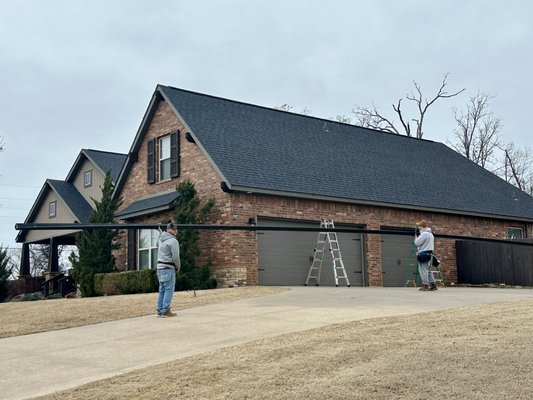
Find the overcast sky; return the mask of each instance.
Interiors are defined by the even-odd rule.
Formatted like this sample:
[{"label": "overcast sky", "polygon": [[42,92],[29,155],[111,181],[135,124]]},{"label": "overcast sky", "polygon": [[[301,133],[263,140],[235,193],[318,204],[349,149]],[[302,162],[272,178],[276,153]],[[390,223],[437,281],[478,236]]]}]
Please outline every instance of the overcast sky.
[{"label": "overcast sky", "polygon": [[426,115],[424,138],[443,142],[452,138],[455,125],[452,108],[464,109],[468,99],[479,91],[492,95],[491,110],[504,121],[503,138],[520,146],[531,146],[533,142],[530,130],[533,59],[533,2],[522,0],[493,1],[415,0],[390,1],[368,0],[254,0],[142,1],[138,0],[42,1],[0,0],[0,135],[4,136],[5,148],[0,155],[0,245],[15,246],[15,223],[24,221],[46,178],[64,179],[82,148],[127,153],[157,83],[269,107],[290,104],[296,112],[308,108],[314,116],[329,118],[341,114],[349,116],[355,107],[376,105],[383,113],[393,117],[391,105],[413,89],[413,79],[418,82],[429,98],[436,93],[445,73],[449,73],[447,89],[451,92],[466,88],[462,95],[435,104]]}]

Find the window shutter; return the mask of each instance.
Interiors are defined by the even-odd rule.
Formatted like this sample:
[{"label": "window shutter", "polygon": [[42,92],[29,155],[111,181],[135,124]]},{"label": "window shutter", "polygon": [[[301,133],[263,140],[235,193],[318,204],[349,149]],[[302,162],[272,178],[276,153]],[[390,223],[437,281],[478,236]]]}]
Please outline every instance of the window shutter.
[{"label": "window shutter", "polygon": [[180,172],[179,157],[180,150],[179,135],[179,131],[170,135],[170,142],[171,140],[170,149],[170,174],[172,178],[178,177]]},{"label": "window shutter", "polygon": [[127,258],[128,263],[127,268],[129,270],[136,270],[137,252],[137,247],[136,243],[137,229],[128,229]]},{"label": "window shutter", "polygon": [[148,141],[147,146],[148,150],[147,155],[147,182],[150,183],[155,183],[155,139],[153,139]]}]

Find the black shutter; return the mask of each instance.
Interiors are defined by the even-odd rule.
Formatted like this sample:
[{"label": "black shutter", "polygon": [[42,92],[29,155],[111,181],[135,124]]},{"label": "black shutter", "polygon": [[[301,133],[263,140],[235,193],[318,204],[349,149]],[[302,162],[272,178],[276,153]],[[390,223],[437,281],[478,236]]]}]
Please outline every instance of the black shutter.
[{"label": "black shutter", "polygon": [[180,154],[179,131],[170,135],[170,160],[171,158],[170,165],[170,172],[171,178],[178,177],[180,172],[179,158]]},{"label": "black shutter", "polygon": [[137,240],[136,242],[137,236],[137,229],[128,229],[127,248],[127,264],[128,262],[127,269],[130,270],[137,270],[136,262],[137,264]]},{"label": "black shutter", "polygon": [[155,139],[153,139],[148,141],[147,146],[148,151],[147,154],[147,182],[150,183],[155,183]]}]

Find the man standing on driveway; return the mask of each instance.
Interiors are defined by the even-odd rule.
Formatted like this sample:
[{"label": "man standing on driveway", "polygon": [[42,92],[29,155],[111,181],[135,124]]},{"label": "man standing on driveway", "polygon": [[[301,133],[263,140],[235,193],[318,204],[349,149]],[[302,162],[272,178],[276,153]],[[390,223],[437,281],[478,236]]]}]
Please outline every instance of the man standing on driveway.
[{"label": "man standing on driveway", "polygon": [[175,289],[176,273],[181,269],[179,243],[176,237],[177,229],[175,223],[169,222],[163,230],[159,238],[158,251],[157,272],[157,276],[159,283],[159,294],[157,304],[157,316],[164,317],[173,317],[177,315],[176,313],[171,311],[172,298]]},{"label": "man standing on driveway", "polygon": [[431,266],[434,250],[434,237],[431,230],[425,220],[423,220],[417,223],[417,227],[421,233],[418,236],[415,232],[415,238],[414,242],[417,249],[416,253],[417,253],[418,268],[420,277],[422,284],[421,291],[437,290],[436,281],[431,270]]}]

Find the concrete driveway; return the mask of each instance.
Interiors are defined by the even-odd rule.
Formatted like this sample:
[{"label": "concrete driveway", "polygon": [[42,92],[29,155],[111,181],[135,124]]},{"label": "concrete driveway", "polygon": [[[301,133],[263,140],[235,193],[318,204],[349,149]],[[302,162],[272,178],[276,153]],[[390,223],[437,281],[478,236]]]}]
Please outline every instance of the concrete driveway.
[{"label": "concrete driveway", "polygon": [[420,292],[415,288],[293,287],[289,291],[276,295],[196,308],[180,311],[177,318],[164,319],[149,316],[4,339],[0,339],[0,399],[23,399],[50,393],[146,367],[263,338],[345,322],[379,317],[410,314],[459,307],[533,297],[533,289],[464,288],[457,287],[441,289],[435,292]]}]

